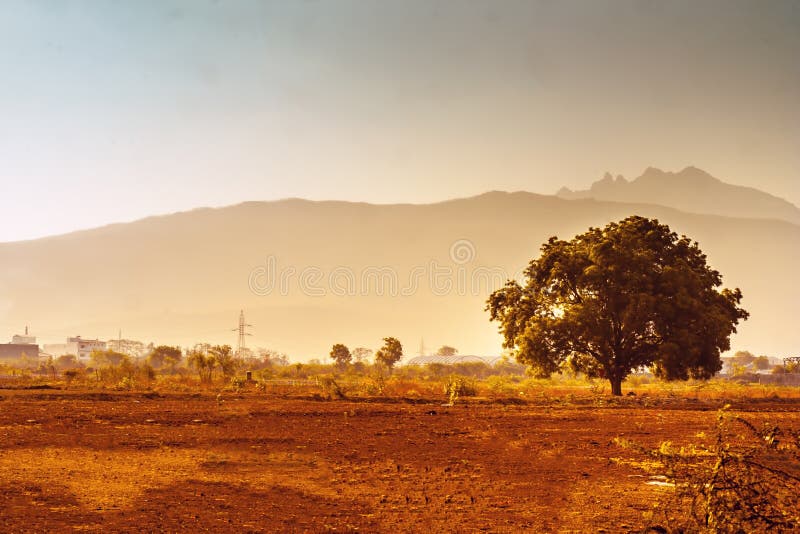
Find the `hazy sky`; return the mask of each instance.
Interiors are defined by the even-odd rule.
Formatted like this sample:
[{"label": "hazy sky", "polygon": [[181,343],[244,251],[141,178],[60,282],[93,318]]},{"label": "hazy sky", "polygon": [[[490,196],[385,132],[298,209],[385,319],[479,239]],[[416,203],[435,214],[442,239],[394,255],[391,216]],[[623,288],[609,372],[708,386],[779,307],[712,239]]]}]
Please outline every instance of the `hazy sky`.
[{"label": "hazy sky", "polygon": [[553,193],[562,185],[583,189],[607,170],[633,177],[651,165],[674,171],[693,164],[728,182],[759,187],[800,205],[800,1],[485,1],[216,1],[4,1],[0,13],[0,240],[16,240],[195,207],[292,196],[390,202],[426,202],[498,189]]}]

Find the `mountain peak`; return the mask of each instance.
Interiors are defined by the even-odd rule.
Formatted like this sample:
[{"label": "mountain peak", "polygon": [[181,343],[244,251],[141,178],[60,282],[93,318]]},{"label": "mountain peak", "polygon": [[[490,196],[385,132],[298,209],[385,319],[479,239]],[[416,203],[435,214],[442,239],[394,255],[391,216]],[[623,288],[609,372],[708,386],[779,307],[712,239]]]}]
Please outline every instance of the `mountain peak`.
[{"label": "mountain peak", "polygon": [[678,180],[697,181],[710,181],[718,183],[724,183],[719,180],[707,172],[695,166],[688,166],[678,172],[668,172],[655,167],[649,167],[637,178],[634,181],[642,180],[647,181],[674,181]]},{"label": "mountain peak", "polygon": [[658,177],[658,178],[666,176],[668,173],[656,167],[648,166],[639,178],[650,177]]},{"label": "mountain peak", "polygon": [[786,220],[795,224],[800,224],[800,209],[784,200],[759,190],[725,183],[707,172],[695,166],[688,166],[678,172],[672,172],[653,167],[647,167],[640,176],[630,181],[619,175],[615,180],[608,171],[602,178],[592,184],[588,190],[573,191],[566,188],[559,189],[557,196],[564,199],[592,198],[599,200],[622,202],[658,204],[689,212],[738,217],[778,219]]}]

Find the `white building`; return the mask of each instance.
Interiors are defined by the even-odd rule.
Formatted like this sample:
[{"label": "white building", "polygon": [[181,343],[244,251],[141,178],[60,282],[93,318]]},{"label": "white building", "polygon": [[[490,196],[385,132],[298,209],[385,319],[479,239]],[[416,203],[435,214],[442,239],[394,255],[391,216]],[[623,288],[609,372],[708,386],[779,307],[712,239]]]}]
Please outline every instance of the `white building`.
[{"label": "white building", "polygon": [[29,334],[28,327],[26,326],[24,335],[13,335],[11,343],[14,344],[29,344],[31,345],[36,344],[36,337]]},{"label": "white building", "polygon": [[42,349],[44,353],[48,354],[54,357],[69,354],[76,355],[79,360],[88,360],[91,353],[96,350],[101,351],[106,350],[106,342],[95,339],[84,339],[79,336],[67,338],[66,343],[60,344],[45,344]]}]

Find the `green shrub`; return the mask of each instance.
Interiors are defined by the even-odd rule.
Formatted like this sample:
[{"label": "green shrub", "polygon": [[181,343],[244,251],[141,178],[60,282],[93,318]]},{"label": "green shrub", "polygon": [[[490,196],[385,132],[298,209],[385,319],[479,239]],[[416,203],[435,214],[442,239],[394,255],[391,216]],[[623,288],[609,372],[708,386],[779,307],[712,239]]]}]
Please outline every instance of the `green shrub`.
[{"label": "green shrub", "polygon": [[470,379],[459,375],[451,375],[445,384],[444,390],[449,397],[450,403],[454,404],[460,397],[469,396],[474,396],[477,394],[477,390],[474,379]]},{"label": "green shrub", "polygon": [[486,378],[486,386],[492,393],[506,395],[517,395],[519,391],[519,381],[517,377],[512,377],[500,375],[494,375]]}]

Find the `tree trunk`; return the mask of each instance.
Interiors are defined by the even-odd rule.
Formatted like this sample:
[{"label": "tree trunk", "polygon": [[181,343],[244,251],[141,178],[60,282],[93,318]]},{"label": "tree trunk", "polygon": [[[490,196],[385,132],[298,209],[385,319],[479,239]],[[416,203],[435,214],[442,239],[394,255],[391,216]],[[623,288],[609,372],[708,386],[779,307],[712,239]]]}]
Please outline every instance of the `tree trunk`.
[{"label": "tree trunk", "polygon": [[611,386],[611,391],[612,395],[617,396],[622,396],[622,391],[621,387],[623,379],[611,376],[609,379]]}]

